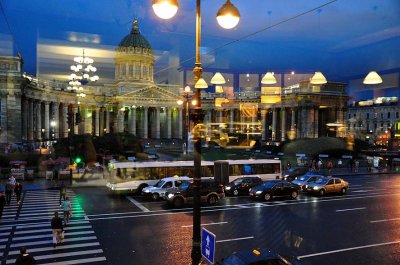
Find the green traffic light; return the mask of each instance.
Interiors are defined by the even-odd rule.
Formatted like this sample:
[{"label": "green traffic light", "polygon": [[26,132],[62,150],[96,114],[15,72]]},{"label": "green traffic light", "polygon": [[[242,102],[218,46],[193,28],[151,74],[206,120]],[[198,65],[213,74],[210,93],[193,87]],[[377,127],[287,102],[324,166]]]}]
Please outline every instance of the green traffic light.
[{"label": "green traffic light", "polygon": [[76,157],[74,161],[77,165],[78,164],[82,162],[82,161],[81,157]]}]

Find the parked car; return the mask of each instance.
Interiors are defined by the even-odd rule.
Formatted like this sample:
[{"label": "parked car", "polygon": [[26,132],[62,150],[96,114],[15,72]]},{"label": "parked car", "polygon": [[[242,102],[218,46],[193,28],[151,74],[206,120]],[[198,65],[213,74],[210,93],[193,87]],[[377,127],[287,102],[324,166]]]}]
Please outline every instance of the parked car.
[{"label": "parked car", "polygon": [[262,199],[268,201],[276,197],[289,197],[292,199],[296,199],[298,196],[299,190],[298,186],[287,181],[277,180],[272,180],[263,183],[262,185],[251,188],[249,193],[251,198],[258,199]]},{"label": "parked car", "polygon": [[263,182],[261,178],[257,177],[240,177],[231,182],[225,186],[225,194],[228,195],[238,196],[239,195],[249,195],[249,191],[252,187],[261,185]]},{"label": "parked car", "polygon": [[316,181],[312,183],[307,184],[307,192],[310,193],[314,193],[323,196],[328,193],[336,193],[341,192],[339,193],[344,194],[348,191],[349,187],[349,183],[346,181],[340,178],[321,178]]},{"label": "parked car", "polygon": [[[201,201],[210,205],[216,205],[219,201],[221,199],[225,197],[223,185],[213,179],[202,179],[201,184],[200,193],[201,197]],[[170,192],[166,192],[164,198],[167,202],[167,204],[177,208],[181,207],[186,204],[193,203],[193,182],[183,182],[177,191]]]},{"label": "parked car", "polygon": [[306,174],[308,172],[308,168],[304,167],[299,167],[301,168],[295,168],[291,169],[284,175],[282,179],[290,182],[294,180],[297,176],[300,176]]},{"label": "parked car", "polygon": [[184,176],[185,177],[173,176],[175,177],[170,177],[161,179],[157,184],[153,186],[149,186],[142,189],[142,194],[144,197],[151,198],[154,200],[158,200],[159,198],[163,198],[166,192],[171,192],[177,190],[180,185],[185,182],[190,182],[191,178]]},{"label": "parked car", "polygon": [[301,191],[306,191],[306,188],[307,184],[314,182],[320,178],[324,178],[324,176],[323,175],[305,174],[306,175],[299,176],[295,178],[296,179],[292,181],[292,183],[298,185]]},{"label": "parked car", "polygon": [[236,252],[227,257],[222,259],[215,264],[220,265],[256,265],[260,264],[265,265],[303,265],[304,263],[295,257],[289,257],[283,256],[277,253],[268,250],[257,248],[258,249],[253,249]]}]

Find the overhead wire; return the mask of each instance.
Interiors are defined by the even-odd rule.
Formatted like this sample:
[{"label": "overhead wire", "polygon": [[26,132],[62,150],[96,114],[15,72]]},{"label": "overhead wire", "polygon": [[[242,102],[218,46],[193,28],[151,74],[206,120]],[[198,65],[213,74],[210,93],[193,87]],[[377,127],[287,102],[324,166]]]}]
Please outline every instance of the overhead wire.
[{"label": "overhead wire", "polygon": [[[4,18],[10,34],[12,35],[10,36],[14,36],[14,35],[9,22],[7,17],[3,6],[2,1],[0,1],[0,6],[1,12]],[[14,40],[14,44],[18,54],[20,57],[20,52],[17,44],[15,38]]]},{"label": "overhead wire", "polygon": [[[337,0],[333,0],[303,12],[288,18],[276,23],[269,26],[263,28],[254,32],[243,36],[230,42],[224,44],[202,54],[205,55],[210,54],[222,49],[228,46],[239,42],[254,36],[260,33],[273,28],[280,25],[298,18],[327,6],[333,3],[339,1]],[[177,64],[161,69],[153,74],[156,74],[174,68],[178,67],[183,64],[196,58],[193,56]]]}]

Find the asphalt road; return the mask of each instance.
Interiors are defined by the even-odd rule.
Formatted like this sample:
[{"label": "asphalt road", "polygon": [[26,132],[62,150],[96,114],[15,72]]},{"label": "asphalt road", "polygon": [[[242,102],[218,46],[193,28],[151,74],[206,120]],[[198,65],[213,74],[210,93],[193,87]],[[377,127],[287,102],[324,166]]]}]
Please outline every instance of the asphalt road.
[{"label": "asphalt road", "polygon": [[[305,264],[325,265],[384,264],[400,264],[400,175],[380,175],[378,176],[355,176],[344,178],[350,182],[350,191],[345,195],[333,195],[324,197],[312,196],[305,194],[300,195],[297,200],[275,200],[271,202],[253,201],[246,197],[224,198],[217,207],[202,207],[202,225],[217,236],[216,253],[217,260],[235,251],[259,247],[270,249],[282,254],[296,256],[303,260]],[[104,188],[82,188],[71,191],[75,197],[76,204],[83,213],[78,221],[89,222],[102,251],[100,256],[90,257],[86,263],[99,264],[144,264],[190,264],[192,226],[192,212],[190,207],[177,210],[167,208],[162,200],[155,202],[131,195],[112,195]],[[25,224],[34,220],[19,220]],[[106,260],[96,261],[104,256]]]}]

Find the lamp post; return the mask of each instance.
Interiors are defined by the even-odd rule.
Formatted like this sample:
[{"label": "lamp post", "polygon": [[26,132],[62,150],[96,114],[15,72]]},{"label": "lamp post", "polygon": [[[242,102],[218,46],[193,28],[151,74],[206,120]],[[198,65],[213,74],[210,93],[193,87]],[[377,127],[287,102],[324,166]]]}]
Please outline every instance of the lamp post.
[{"label": "lamp post", "polygon": [[[193,189],[194,200],[193,203],[193,224],[192,247],[191,257],[193,265],[198,265],[201,261],[201,250],[200,246],[201,234],[200,228],[201,222],[200,188],[201,182],[201,138],[200,131],[193,130],[194,150],[194,166]],[[203,122],[203,116],[204,116],[201,105],[200,89],[209,87],[202,77],[202,70],[201,59],[199,50],[201,45],[201,0],[196,0],[196,31],[195,54],[195,65],[193,70],[194,76],[195,91],[193,104],[196,104],[191,115],[191,119],[193,123],[193,128],[196,129],[196,125]],[[219,10],[216,17],[219,24],[224,28],[229,29],[233,28],[238,24],[240,17],[238,9],[228,0],[226,2]],[[177,0],[152,0],[152,7],[157,16],[163,19],[168,19],[172,17],[176,14],[179,5]]]},{"label": "lamp post", "polygon": [[[185,146],[184,150],[185,154],[188,154],[189,138],[190,125],[189,114],[189,95],[192,92],[189,86],[186,86],[184,89],[184,94],[186,106],[185,113]],[[184,102],[182,100],[178,100],[177,103],[178,105],[182,105]]]}]

